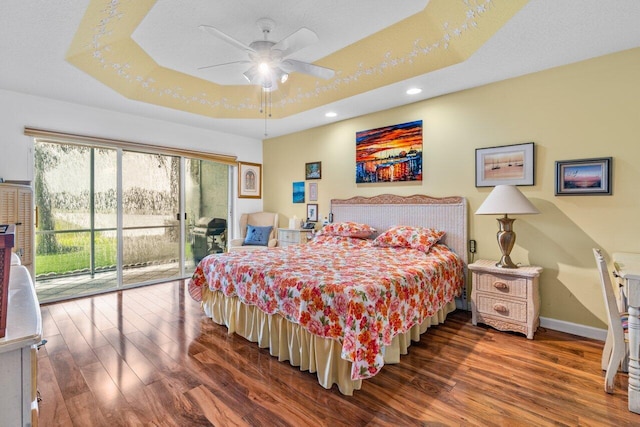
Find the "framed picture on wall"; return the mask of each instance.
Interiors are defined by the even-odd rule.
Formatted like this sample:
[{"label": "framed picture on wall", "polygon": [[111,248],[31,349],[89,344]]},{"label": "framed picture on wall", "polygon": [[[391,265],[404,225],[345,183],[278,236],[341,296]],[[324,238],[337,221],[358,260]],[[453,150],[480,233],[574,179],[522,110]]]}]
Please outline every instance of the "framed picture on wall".
[{"label": "framed picture on wall", "polygon": [[256,163],[238,162],[238,198],[261,198],[261,165]]},{"label": "framed picture on wall", "polygon": [[573,160],[556,161],[556,188],[555,195],[612,195],[612,190],[611,182],[612,172],[611,163],[613,158],[607,157],[605,158],[597,158]]},{"label": "framed picture on wall", "polygon": [[309,201],[317,201],[318,199],[318,184],[316,183],[309,183]]},{"label": "framed picture on wall", "polygon": [[318,222],[318,204],[307,204],[307,221],[312,222]]},{"label": "framed picture on wall", "polygon": [[415,121],[356,132],[356,157],[355,172],[356,184],[410,181],[422,181],[423,167],[423,151],[422,120]]},{"label": "framed picture on wall", "polygon": [[476,187],[489,187],[499,185],[510,185],[529,186],[534,185],[534,142],[527,143],[476,149]]},{"label": "framed picture on wall", "polygon": [[300,181],[302,182],[293,182],[292,197],[292,202],[295,203],[304,203],[305,201],[305,185],[304,181]]},{"label": "framed picture on wall", "polygon": [[311,162],[305,164],[305,179],[308,180],[317,179],[321,179],[321,162]]}]

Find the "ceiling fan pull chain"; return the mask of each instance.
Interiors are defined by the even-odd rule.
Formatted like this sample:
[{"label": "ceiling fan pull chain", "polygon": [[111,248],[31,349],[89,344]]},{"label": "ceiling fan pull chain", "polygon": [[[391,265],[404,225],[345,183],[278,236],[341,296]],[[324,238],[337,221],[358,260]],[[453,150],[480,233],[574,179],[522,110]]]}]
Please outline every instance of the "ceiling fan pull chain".
[{"label": "ceiling fan pull chain", "polygon": [[267,104],[266,106],[267,100],[267,92],[266,90],[263,86],[261,89],[261,111],[259,112],[263,113],[264,111],[264,135],[266,138],[267,134]]}]

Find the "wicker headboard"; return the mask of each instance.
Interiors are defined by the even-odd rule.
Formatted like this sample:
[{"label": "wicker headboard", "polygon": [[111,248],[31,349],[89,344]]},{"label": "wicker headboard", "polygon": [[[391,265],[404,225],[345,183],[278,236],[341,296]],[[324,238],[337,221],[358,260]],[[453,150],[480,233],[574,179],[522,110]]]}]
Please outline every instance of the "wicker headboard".
[{"label": "wicker headboard", "polygon": [[348,199],[331,199],[331,211],[334,222],[350,221],[368,224],[381,232],[395,225],[419,226],[435,228],[446,232],[443,242],[464,260],[465,266],[468,261],[468,240],[467,203],[464,197],[455,197],[435,198],[424,195],[402,196],[386,194],[370,197],[355,197]]}]

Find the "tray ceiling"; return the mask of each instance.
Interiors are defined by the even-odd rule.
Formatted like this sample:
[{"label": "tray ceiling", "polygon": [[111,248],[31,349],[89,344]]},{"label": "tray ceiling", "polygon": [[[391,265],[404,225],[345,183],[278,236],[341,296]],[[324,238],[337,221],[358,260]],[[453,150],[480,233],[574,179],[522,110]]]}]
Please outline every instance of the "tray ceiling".
[{"label": "tray ceiling", "polygon": [[[167,2],[115,2],[107,0],[92,0],[67,54],[66,60],[128,98],[216,118],[255,118],[261,107],[261,90],[257,85],[241,84],[242,69],[230,66],[226,74],[208,78],[209,70],[197,70],[197,63],[225,63],[247,58],[243,51],[232,52],[197,27],[201,24],[211,24],[247,43],[263,37],[255,31],[256,11],[269,14],[268,18],[285,22],[284,31],[274,28],[273,40],[279,40],[296,30],[301,23],[320,34],[320,38],[338,32],[348,24],[346,17],[358,16],[364,24],[352,28],[344,39],[333,38],[331,45],[311,45],[305,49],[317,65],[335,69],[335,77],[324,80],[296,73],[291,74],[289,81],[271,94],[269,112],[273,118],[282,118],[459,63],[467,59],[525,4],[524,0],[479,0],[459,2],[447,0],[407,1],[405,7],[390,8],[380,0],[368,5],[361,17],[351,4],[334,3],[329,18],[322,21],[312,14],[314,1],[299,2],[293,10],[288,10],[292,2],[284,2],[275,10],[258,6],[265,3],[256,1],[242,3],[252,14],[233,14],[233,1],[211,3],[195,0],[187,13]],[[342,18],[342,25],[337,25],[333,16]],[[140,32],[137,43],[133,35],[139,28]],[[231,19],[236,25],[227,25]],[[171,26],[161,24],[171,22]]]},{"label": "tray ceiling", "polygon": [[[640,14],[640,4],[637,0],[561,2],[554,0],[444,0],[391,2],[382,0],[324,1],[243,1],[241,9],[236,1],[178,0],[76,0],[67,2],[3,0],[0,10],[0,49],[5,57],[0,68],[0,88],[9,90],[256,138],[264,138],[264,116],[260,114],[259,87],[245,84],[239,77],[245,69],[231,66],[199,71],[202,66],[239,60],[244,55],[197,28],[202,24],[214,26],[246,44],[261,37],[256,21],[266,16],[277,23],[270,37],[276,42],[304,26],[316,32],[321,40],[295,54],[293,58],[336,69],[335,78],[323,80],[296,73],[272,95],[272,118],[269,122],[269,137],[276,136],[569,63],[640,46],[637,18]],[[423,93],[412,98],[403,93],[410,86],[422,87]],[[327,119],[323,114],[330,109],[338,113],[337,119]]]}]

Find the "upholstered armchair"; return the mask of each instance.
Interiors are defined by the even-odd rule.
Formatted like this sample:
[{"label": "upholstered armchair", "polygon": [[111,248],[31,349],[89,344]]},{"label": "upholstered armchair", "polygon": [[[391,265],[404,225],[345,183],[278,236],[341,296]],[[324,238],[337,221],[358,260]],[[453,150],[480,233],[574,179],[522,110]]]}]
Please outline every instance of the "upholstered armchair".
[{"label": "upholstered armchair", "polygon": [[[256,212],[241,215],[239,222],[240,233],[241,237],[229,241],[228,252],[239,251],[243,251],[260,250],[275,247],[277,243],[278,214],[270,212]],[[270,229],[264,227],[271,227]]]}]

